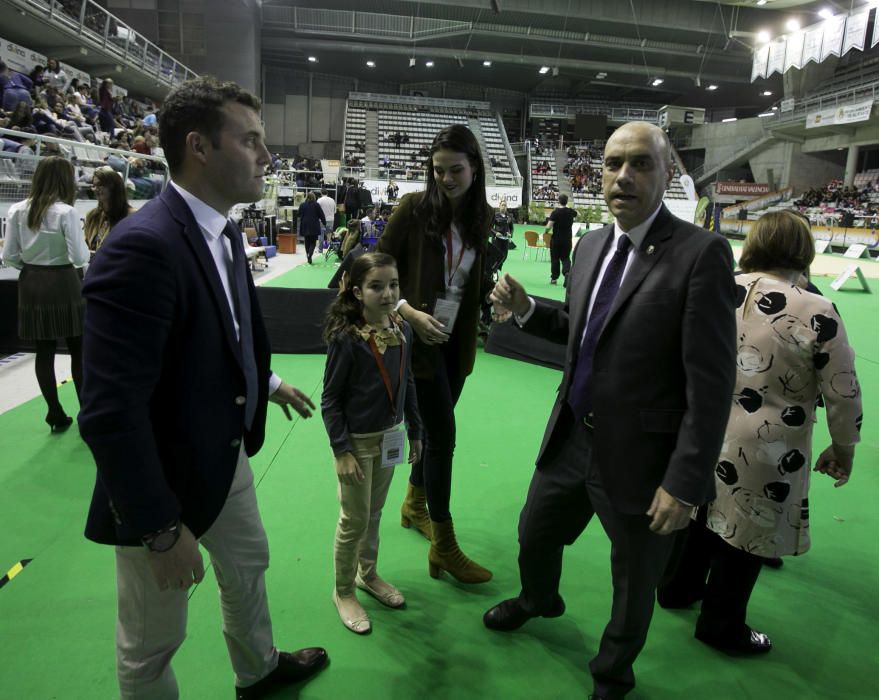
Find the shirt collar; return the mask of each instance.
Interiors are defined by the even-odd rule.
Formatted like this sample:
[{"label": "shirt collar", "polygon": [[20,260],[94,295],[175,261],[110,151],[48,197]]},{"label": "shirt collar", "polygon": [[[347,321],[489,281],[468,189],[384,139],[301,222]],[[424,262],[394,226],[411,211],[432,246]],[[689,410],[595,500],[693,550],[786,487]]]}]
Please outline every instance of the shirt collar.
[{"label": "shirt collar", "polygon": [[646,235],[662,207],[664,203],[660,202],[660,204],[648,218],[628,231],[623,231],[619,224],[618,220],[614,220],[614,242],[618,241],[619,237],[625,233],[631,241],[633,250],[640,250],[642,244]]},{"label": "shirt collar", "polygon": [[180,195],[189,207],[197,223],[204,233],[212,239],[217,239],[223,232],[228,222],[228,218],[171,180],[170,184]]}]

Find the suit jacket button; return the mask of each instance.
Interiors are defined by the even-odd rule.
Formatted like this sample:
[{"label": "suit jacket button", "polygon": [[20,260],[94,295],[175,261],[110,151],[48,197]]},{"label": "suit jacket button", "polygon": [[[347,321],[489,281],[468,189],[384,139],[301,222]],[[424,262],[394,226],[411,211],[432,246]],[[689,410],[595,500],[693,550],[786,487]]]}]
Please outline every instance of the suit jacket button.
[{"label": "suit jacket button", "polygon": [[235,404],[239,406],[245,405],[246,401],[246,397],[242,396],[237,396],[235,399]]},{"label": "suit jacket button", "polygon": [[233,439],[230,443],[231,448],[236,448],[240,446],[241,442],[241,440],[236,438],[237,439]]}]

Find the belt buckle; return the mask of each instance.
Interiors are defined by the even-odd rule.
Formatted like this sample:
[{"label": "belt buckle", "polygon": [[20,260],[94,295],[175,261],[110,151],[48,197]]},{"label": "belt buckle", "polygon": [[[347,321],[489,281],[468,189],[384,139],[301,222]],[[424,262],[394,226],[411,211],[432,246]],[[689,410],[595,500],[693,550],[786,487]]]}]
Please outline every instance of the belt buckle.
[{"label": "belt buckle", "polygon": [[593,424],[594,416],[592,412],[583,417],[582,420],[584,426],[591,430],[595,429]]}]

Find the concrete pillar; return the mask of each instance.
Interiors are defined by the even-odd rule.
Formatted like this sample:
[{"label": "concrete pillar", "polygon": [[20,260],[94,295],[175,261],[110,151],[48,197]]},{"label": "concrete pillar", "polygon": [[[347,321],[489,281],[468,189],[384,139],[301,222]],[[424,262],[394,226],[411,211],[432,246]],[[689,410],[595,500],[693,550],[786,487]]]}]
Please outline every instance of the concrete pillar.
[{"label": "concrete pillar", "polygon": [[857,172],[859,149],[858,145],[850,145],[848,150],[843,182],[844,187],[853,185],[855,176]]}]

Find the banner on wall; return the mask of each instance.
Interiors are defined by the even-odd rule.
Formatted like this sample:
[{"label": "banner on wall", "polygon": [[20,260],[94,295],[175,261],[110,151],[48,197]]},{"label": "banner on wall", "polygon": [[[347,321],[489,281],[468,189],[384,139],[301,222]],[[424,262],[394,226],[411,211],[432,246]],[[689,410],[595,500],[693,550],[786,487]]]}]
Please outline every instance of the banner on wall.
[{"label": "banner on wall", "polygon": [[510,187],[488,186],[486,188],[487,201],[492,207],[497,208],[502,201],[506,201],[508,208],[516,208],[522,205],[522,188],[516,186]]},{"label": "banner on wall", "polygon": [[[386,190],[389,184],[389,180],[385,179],[365,179],[361,181],[363,186],[370,191],[373,201],[388,201]],[[424,190],[426,184],[422,181],[395,180],[394,181],[398,188],[398,198],[402,198],[406,194]]]},{"label": "banner on wall", "polygon": [[840,56],[842,52],[842,44],[845,32],[846,15],[836,15],[824,21],[824,35],[821,52],[821,62],[831,55]]},{"label": "banner on wall", "polygon": [[[522,192],[520,187],[516,186],[508,187],[486,186],[486,201],[494,208],[499,207],[501,201],[506,201],[509,208],[519,208],[522,204]],[[374,201],[387,201],[387,195],[386,191],[389,181],[385,179],[364,179],[362,183],[370,192]],[[411,192],[423,191],[426,184],[422,181],[394,180],[399,189],[398,199]]]},{"label": "banner on wall", "polygon": [[46,56],[10,41],[4,39],[0,39],[0,57],[11,69],[21,73],[28,74],[37,65],[45,66],[47,62]]},{"label": "banner on wall", "polygon": [[806,120],[806,129],[824,126],[854,123],[869,120],[872,110],[873,100],[808,113]]},{"label": "banner on wall", "polygon": [[792,68],[801,68],[803,64],[803,56],[805,37],[805,32],[798,32],[788,37],[785,57],[784,68],[785,72]]},{"label": "banner on wall", "polygon": [[752,83],[759,77],[765,78],[767,74],[767,69],[769,54],[769,46],[765,46],[756,50],[755,49],[752,68],[751,81]]},{"label": "banner on wall", "polygon": [[823,24],[818,24],[805,32],[802,62],[804,66],[812,61],[817,63],[821,61],[821,49],[824,33],[823,28]]},{"label": "banner on wall", "polygon": [[869,13],[869,6],[866,10],[860,11],[849,15],[845,28],[842,52],[843,55],[853,48],[859,50],[863,50],[865,44]]},{"label": "banner on wall", "polygon": [[341,165],[340,160],[321,159],[321,170],[327,182],[338,182],[338,177]]},{"label": "banner on wall", "polygon": [[786,39],[782,38],[769,43],[769,54],[768,59],[767,78],[774,73],[782,74],[784,70],[786,45],[787,43]]},{"label": "banner on wall", "polygon": [[769,193],[770,189],[768,183],[747,183],[731,181],[719,181],[715,183],[715,194],[722,195],[757,196]]}]

